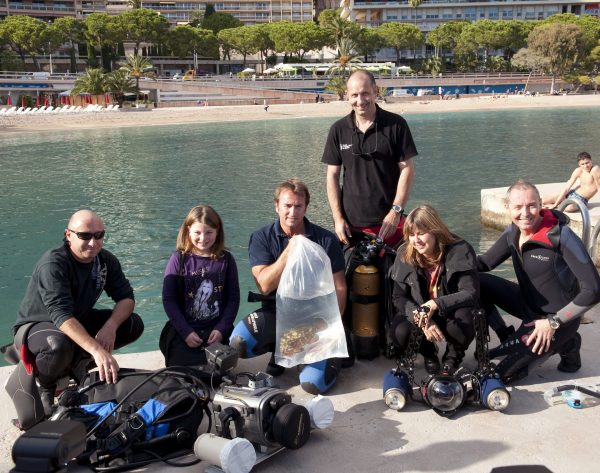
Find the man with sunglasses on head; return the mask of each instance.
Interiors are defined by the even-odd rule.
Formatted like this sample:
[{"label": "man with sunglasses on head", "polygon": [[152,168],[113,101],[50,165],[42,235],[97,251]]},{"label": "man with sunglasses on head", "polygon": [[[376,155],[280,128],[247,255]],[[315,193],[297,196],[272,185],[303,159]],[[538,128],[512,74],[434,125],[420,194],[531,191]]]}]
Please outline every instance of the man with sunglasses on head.
[{"label": "man with sunglasses on head", "polygon": [[[110,383],[116,383],[119,366],[111,352],[116,349],[128,344],[140,337],[144,327],[141,318],[133,312],[135,304],[133,290],[122,270],[118,259],[111,253],[103,248],[105,233],[104,224],[97,214],[88,210],[80,210],[72,215],[65,230],[64,244],[45,253],[35,266],[19,311],[13,331],[15,348],[21,353],[21,361],[34,368],[46,416],[51,412],[58,380],[67,376],[81,377],[92,360],[98,368],[100,379]],[[116,303],[112,309],[95,309],[94,305],[104,291]]]},{"label": "man with sunglasses on head", "polygon": [[[381,109],[376,103],[378,89],[372,74],[363,70],[357,70],[350,75],[347,82],[347,97],[352,110],[350,114],[334,123],[330,129],[322,159],[327,165],[327,193],[334,220],[335,232],[342,243],[348,244],[352,229],[376,234],[392,246],[398,243],[402,237],[402,223],[403,207],[408,199],[414,176],[414,164],[412,158],[418,154],[409,128],[405,120],[398,115]],[[343,182],[340,188],[340,176],[343,167]]]}]

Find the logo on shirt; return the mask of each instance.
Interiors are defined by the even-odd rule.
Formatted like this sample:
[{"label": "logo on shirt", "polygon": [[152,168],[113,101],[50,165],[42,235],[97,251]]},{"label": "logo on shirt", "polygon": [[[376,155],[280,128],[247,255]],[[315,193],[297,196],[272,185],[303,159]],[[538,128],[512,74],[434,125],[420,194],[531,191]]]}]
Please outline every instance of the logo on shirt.
[{"label": "logo on shirt", "polygon": [[531,255],[531,258],[534,258],[544,262],[549,261],[550,258],[548,256],[536,255]]},{"label": "logo on shirt", "polygon": [[352,146],[352,144],[340,144],[340,151],[346,150],[351,148]]}]

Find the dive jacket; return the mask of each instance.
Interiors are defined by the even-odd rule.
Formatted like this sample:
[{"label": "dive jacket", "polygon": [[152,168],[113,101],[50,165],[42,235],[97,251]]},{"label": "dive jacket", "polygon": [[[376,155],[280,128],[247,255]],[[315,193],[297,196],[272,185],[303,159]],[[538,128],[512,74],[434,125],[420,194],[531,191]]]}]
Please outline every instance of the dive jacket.
[{"label": "dive jacket", "polygon": [[543,318],[548,314],[558,314],[561,321],[565,322],[578,318],[591,307],[600,301],[600,277],[582,241],[568,226],[569,218],[559,211],[543,209],[539,212],[543,218],[538,230],[530,239],[523,244],[520,251],[518,246],[520,231],[515,224],[509,225],[496,242],[486,253],[478,257],[478,271],[486,272],[495,268],[511,256],[515,273],[526,304],[533,314],[539,314],[539,318]]},{"label": "dive jacket", "polygon": [[[479,300],[479,281],[476,266],[476,256],[472,247],[465,240],[460,240],[455,243],[446,245],[440,277],[437,286],[438,296],[434,299],[441,317],[462,307],[471,307],[477,305]],[[406,243],[399,248],[397,257],[391,272],[392,278],[395,282],[393,294],[394,305],[397,311],[412,320],[413,311],[417,310],[419,306],[430,299],[427,287],[427,276],[424,268],[416,268],[402,261],[402,256],[406,249]]]}]

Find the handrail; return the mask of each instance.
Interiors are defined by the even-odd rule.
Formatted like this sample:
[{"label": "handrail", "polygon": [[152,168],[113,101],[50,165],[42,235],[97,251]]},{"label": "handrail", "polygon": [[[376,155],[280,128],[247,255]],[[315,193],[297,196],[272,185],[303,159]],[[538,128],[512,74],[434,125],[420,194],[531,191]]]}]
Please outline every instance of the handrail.
[{"label": "handrail", "polygon": [[593,261],[595,261],[596,245],[597,240],[600,233],[600,222],[598,223],[597,223],[592,234],[588,250],[591,257]]},{"label": "handrail", "polygon": [[[557,210],[562,211],[571,204],[577,206],[582,216],[582,234],[581,239],[585,247],[589,251],[591,256],[590,241],[590,235],[591,227],[589,211],[586,205],[578,199],[569,198],[564,200],[563,200],[557,208]],[[594,233],[597,233],[596,229]]]}]

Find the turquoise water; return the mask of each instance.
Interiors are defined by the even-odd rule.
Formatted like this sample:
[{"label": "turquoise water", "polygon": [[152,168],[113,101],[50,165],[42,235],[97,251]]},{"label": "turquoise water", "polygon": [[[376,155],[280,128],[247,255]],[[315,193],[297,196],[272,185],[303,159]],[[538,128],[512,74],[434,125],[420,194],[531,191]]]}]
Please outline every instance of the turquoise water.
[{"label": "turquoise water", "polygon": [[[214,206],[225,222],[226,241],[239,263],[242,297],[253,287],[247,257],[247,244],[250,232],[274,219],[272,192],[277,182],[296,175],[304,179],[313,194],[307,216],[317,223],[330,228],[330,217],[324,185],[325,167],[319,162],[328,128],[335,118],[313,118],[258,122],[205,124],[60,132],[0,136],[0,302],[0,343],[9,343],[11,327],[34,264],[46,249],[60,244],[66,221],[74,210],[89,206],[103,216],[108,234],[105,246],[117,255],[136,291],[137,311],[143,316],[147,330],[138,342],[122,351],[156,350],[158,334],[165,320],[161,302],[162,272],[175,243],[178,227],[189,209],[200,202]],[[565,181],[576,164],[574,157],[579,151],[587,150],[599,161],[600,137],[596,129],[600,118],[599,109],[531,110],[407,115],[420,155],[416,158],[417,176],[408,207],[425,200],[436,206],[454,231],[469,240],[476,249],[485,248],[495,233],[480,229],[480,189],[507,185],[520,177],[536,182]],[[255,307],[243,301],[240,316]]]}]

